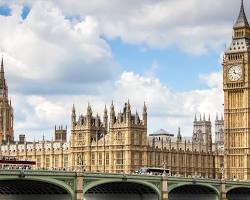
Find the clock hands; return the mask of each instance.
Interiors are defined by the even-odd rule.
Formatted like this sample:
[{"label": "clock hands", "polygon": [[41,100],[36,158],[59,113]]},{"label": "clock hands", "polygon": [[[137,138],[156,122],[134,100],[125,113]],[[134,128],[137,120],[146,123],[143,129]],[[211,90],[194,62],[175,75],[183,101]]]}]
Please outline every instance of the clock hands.
[{"label": "clock hands", "polygon": [[233,72],[235,75],[241,75],[241,73],[239,72],[237,73],[234,69]]},{"label": "clock hands", "polygon": [[231,66],[231,68],[229,70],[229,77],[231,81],[235,81],[239,80],[242,75],[242,69],[238,66]]}]

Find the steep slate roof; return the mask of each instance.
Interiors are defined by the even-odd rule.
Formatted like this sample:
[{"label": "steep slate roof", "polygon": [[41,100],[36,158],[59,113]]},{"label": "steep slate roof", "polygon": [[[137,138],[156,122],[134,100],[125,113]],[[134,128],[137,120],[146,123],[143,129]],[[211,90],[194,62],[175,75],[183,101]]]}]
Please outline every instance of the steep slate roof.
[{"label": "steep slate roof", "polygon": [[249,25],[245,12],[244,8],[244,4],[243,0],[241,0],[241,7],[239,15],[237,20],[234,26],[234,28],[238,28],[249,27]]}]

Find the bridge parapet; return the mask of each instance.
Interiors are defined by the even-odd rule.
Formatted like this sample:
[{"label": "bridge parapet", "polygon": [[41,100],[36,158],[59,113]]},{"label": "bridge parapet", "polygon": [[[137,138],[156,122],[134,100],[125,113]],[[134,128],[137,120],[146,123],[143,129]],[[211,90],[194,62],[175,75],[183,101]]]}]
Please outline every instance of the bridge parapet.
[{"label": "bridge parapet", "polygon": [[91,189],[95,187],[106,185],[110,186],[111,185],[122,184],[126,185],[130,184],[139,186],[139,190],[144,187],[145,191],[154,191],[158,196],[160,200],[168,200],[171,192],[175,190],[175,192],[186,186],[186,189],[189,188],[200,186],[200,188],[205,188],[209,191],[214,193],[220,200],[227,200],[227,194],[228,192],[238,188],[246,188],[250,190],[250,181],[234,181],[215,179],[208,179],[193,177],[176,177],[158,176],[142,175],[120,174],[89,173],[78,173],[74,172],[62,171],[30,170],[4,170],[0,170],[0,181],[9,180],[30,180],[53,184],[59,186],[67,191],[71,194],[73,200],[83,200],[84,195]]}]

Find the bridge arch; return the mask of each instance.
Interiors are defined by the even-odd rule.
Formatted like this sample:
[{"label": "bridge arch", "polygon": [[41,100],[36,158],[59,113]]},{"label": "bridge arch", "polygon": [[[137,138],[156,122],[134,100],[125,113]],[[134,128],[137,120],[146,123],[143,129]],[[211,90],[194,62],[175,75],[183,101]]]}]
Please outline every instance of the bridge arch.
[{"label": "bridge arch", "polygon": [[243,199],[250,199],[250,186],[246,185],[235,185],[237,186],[233,186],[226,189],[226,195],[228,200],[234,199],[235,200],[240,199],[238,200]]},{"label": "bridge arch", "polygon": [[53,178],[47,177],[35,177],[31,176],[22,178],[18,177],[9,176],[7,177],[0,177],[0,183],[3,182],[8,182],[6,181],[12,182],[10,181],[15,181],[15,183],[19,183],[17,182],[20,181],[24,183],[29,182],[37,183],[42,184],[40,183],[48,184],[55,187],[55,188],[59,188],[63,190],[69,195],[71,199],[74,199],[74,196],[75,194],[72,188],[64,182]]},{"label": "bridge arch", "polygon": [[[154,193],[157,197],[157,199],[161,199],[161,191],[157,186],[152,183],[146,181],[138,180],[128,180],[130,179],[124,180],[121,179],[113,180],[109,179],[111,180],[102,180],[94,181],[85,186],[84,187],[83,193],[84,195],[89,194],[87,193],[95,188],[100,188],[105,189],[105,186],[111,186],[112,188],[112,185],[117,187],[121,187],[121,186],[134,188],[136,191],[145,190],[144,192],[150,192]],[[126,189],[128,189],[127,187]]]},{"label": "bridge arch", "polygon": [[[215,187],[209,184],[205,183],[193,183],[189,182],[191,183],[180,183],[172,185],[171,184],[168,188],[169,198],[170,200],[174,199],[207,199],[205,198],[212,199],[216,199],[216,200],[220,198],[220,194],[219,190]],[[197,197],[195,198],[196,194],[198,196],[198,195],[201,197]],[[211,195],[210,196],[210,197],[207,196]]]}]

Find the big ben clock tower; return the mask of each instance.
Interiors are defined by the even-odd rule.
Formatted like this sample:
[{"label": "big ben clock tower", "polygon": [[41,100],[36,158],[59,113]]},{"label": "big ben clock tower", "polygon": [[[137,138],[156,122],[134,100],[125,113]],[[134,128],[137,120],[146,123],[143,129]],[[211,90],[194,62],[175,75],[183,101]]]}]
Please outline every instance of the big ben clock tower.
[{"label": "big ben clock tower", "polygon": [[240,13],[236,22],[233,28],[233,38],[230,46],[225,53],[223,64],[223,77],[224,99],[225,130],[225,159],[224,163],[225,173],[225,178],[231,179],[236,178],[242,180],[250,180],[250,27],[245,14],[243,0],[241,0],[241,6]]}]

